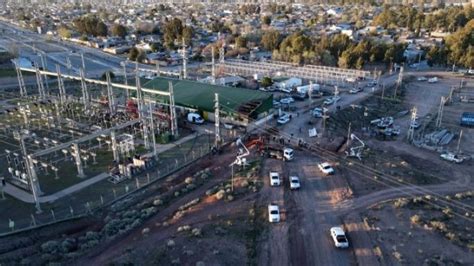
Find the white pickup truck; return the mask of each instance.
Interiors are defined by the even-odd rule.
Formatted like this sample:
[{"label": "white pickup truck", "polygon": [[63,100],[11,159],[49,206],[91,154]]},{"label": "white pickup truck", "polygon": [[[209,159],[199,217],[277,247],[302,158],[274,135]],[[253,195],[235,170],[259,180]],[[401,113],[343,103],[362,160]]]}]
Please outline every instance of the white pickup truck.
[{"label": "white pickup truck", "polygon": [[453,153],[447,152],[449,153],[444,153],[440,155],[441,158],[448,161],[456,163],[462,163],[464,160],[465,159]]}]

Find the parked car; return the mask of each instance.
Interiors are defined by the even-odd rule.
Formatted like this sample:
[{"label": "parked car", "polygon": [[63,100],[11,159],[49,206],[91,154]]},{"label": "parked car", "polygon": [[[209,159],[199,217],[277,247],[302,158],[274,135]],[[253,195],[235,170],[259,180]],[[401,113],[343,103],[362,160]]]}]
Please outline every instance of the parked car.
[{"label": "parked car", "polygon": [[273,204],[269,204],[268,206],[269,220],[270,223],[276,223],[280,222],[280,214],[278,205]]},{"label": "parked car", "polygon": [[295,100],[291,97],[287,97],[280,100],[281,105],[282,104],[289,104],[294,102]]},{"label": "parked car", "polygon": [[270,181],[270,185],[273,186],[280,186],[280,178],[279,173],[275,172],[270,172],[269,175]]},{"label": "parked car", "polygon": [[333,96],[328,98],[322,103],[325,105],[330,105],[339,101],[342,98],[339,96]]},{"label": "parked car", "polygon": [[300,182],[299,177],[295,176],[290,176],[289,179],[290,185],[290,189],[293,190],[300,189],[301,186]]},{"label": "parked car", "polygon": [[419,78],[418,76],[417,81],[425,81],[428,79],[426,77],[422,76],[420,77]]},{"label": "parked car", "polygon": [[287,115],[283,115],[285,116],[281,116],[277,121],[277,122],[279,125],[283,125],[289,122],[290,120],[289,116]]},{"label": "parked car", "polygon": [[349,243],[345,233],[343,229],[340,227],[333,227],[330,229],[330,233],[333,240],[337,248],[347,248],[349,247]]},{"label": "parked car", "polygon": [[465,160],[464,159],[457,155],[453,153],[449,152],[448,152],[440,155],[441,158],[448,161],[456,163],[461,163]]},{"label": "parked car", "polygon": [[317,118],[321,118],[323,115],[323,109],[318,107],[314,108],[312,111],[312,115]]},{"label": "parked car", "polygon": [[324,174],[329,175],[334,174],[334,170],[330,164],[326,162],[324,162],[319,164],[318,163],[318,167]]},{"label": "parked car", "polygon": [[349,93],[354,94],[358,93],[363,91],[363,89],[359,87],[355,88],[353,88],[349,90]]}]

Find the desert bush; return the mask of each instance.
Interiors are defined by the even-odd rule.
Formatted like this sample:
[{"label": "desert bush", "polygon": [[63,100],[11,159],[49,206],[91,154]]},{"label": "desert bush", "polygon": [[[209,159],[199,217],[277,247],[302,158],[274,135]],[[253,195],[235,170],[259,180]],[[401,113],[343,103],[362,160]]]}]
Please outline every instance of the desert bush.
[{"label": "desert bush", "polygon": [[201,235],[201,229],[197,228],[194,228],[191,232],[193,236],[198,237],[202,236]]},{"label": "desert bush", "polygon": [[77,249],[77,243],[75,238],[66,238],[66,239],[62,241],[61,246],[61,251],[64,253],[68,253],[73,251]]},{"label": "desert bush", "polygon": [[224,198],[225,194],[225,191],[224,190],[220,190],[215,194],[216,198],[216,199],[220,200]]},{"label": "desert bush", "polygon": [[41,245],[41,250],[46,253],[53,254],[57,254],[60,250],[60,244],[59,242],[54,240],[51,240],[46,242]]},{"label": "desert bush", "polygon": [[171,239],[167,241],[167,245],[170,249],[171,248],[175,246],[175,241]]},{"label": "desert bush", "polygon": [[394,204],[393,202],[395,208],[402,208],[408,205],[409,202],[408,199],[404,198],[400,198],[396,200],[395,199]]},{"label": "desert bush", "polygon": [[163,200],[162,200],[158,198],[159,199],[155,199],[153,202],[154,207],[155,206],[159,206],[163,205]]},{"label": "desert bush", "polygon": [[191,230],[191,227],[188,225],[183,225],[185,226],[181,226],[177,228],[177,232],[182,232]]},{"label": "desert bush", "polygon": [[419,224],[421,221],[421,217],[417,214],[412,216],[411,216],[410,220],[412,224]]},{"label": "desert bush", "polygon": [[435,220],[430,222],[431,227],[442,232],[445,232],[447,229],[447,227],[445,223],[439,221],[435,221]]}]

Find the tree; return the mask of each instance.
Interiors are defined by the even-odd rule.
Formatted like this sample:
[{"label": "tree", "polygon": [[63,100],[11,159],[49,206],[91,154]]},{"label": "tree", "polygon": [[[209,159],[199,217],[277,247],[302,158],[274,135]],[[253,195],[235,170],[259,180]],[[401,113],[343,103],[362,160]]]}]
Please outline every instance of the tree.
[{"label": "tree", "polygon": [[131,61],[135,61],[137,59],[139,52],[138,48],[134,47],[132,48],[131,49],[129,53],[128,58]]},{"label": "tree", "polygon": [[261,81],[261,86],[265,88],[271,86],[273,84],[273,80],[269,77],[263,77]]},{"label": "tree", "polygon": [[106,37],[108,34],[108,29],[105,23],[101,21],[97,24],[95,32],[95,36],[101,36]]},{"label": "tree", "polygon": [[235,43],[237,48],[246,48],[247,44],[247,39],[245,37],[241,36],[240,36],[236,38]]},{"label": "tree", "polygon": [[164,27],[163,37],[164,37],[165,46],[169,49],[173,49],[174,47],[174,43],[177,39],[181,39],[183,32],[183,25],[181,20],[177,18],[173,18],[172,20],[167,22]]},{"label": "tree", "polygon": [[127,28],[125,26],[118,24],[114,24],[111,29],[111,32],[113,36],[122,37],[120,38],[125,38],[126,35],[127,37]]},{"label": "tree", "polygon": [[139,50],[139,52],[136,58],[136,60],[137,62],[142,63],[144,62],[146,58],[146,54],[143,50]]},{"label": "tree", "polygon": [[261,43],[264,48],[269,51],[274,51],[272,50],[277,49],[280,43],[280,38],[281,40],[280,34],[278,31],[274,30],[270,30],[265,32],[262,37]]},{"label": "tree", "polygon": [[71,38],[72,34],[70,30],[66,27],[65,26],[61,26],[57,29],[58,35],[62,38],[67,39]]},{"label": "tree", "polygon": [[190,27],[184,27],[182,33],[182,37],[183,37],[186,44],[187,45],[191,45],[192,43],[193,33],[193,29]]},{"label": "tree", "polygon": [[268,25],[267,26],[271,24],[271,17],[269,16],[265,16],[262,18],[262,22],[264,25]]}]

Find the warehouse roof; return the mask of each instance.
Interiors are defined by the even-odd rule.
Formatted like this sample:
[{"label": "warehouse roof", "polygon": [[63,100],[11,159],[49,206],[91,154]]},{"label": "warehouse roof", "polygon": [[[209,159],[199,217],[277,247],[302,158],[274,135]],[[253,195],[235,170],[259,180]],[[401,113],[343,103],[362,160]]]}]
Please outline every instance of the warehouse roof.
[{"label": "warehouse roof", "polygon": [[172,82],[176,105],[213,112],[214,108],[214,103],[215,93],[219,93],[219,99],[222,111],[229,112],[235,111],[238,112],[245,106],[252,103],[258,103],[262,104],[265,102],[272,101],[273,97],[272,94],[256,90],[238,88],[214,85],[192,81],[172,79],[170,78],[158,77],[151,80],[142,80],[141,88],[154,89],[162,91],[169,91],[169,82]]}]

